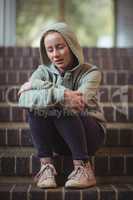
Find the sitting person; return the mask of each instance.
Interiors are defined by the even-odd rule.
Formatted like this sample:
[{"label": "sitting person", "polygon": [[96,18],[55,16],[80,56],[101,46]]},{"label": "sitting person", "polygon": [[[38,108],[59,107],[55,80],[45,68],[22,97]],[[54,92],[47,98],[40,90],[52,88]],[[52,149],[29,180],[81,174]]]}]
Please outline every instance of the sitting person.
[{"label": "sitting person", "polygon": [[74,169],[68,177],[68,179],[65,184],[65,188],[84,188],[96,185],[96,180],[90,161],[90,156],[94,155],[97,150],[103,143],[105,136],[106,127],[105,124],[105,119],[97,100],[96,96],[101,80],[101,73],[97,67],[90,64],[84,63],[82,50],[75,35],[68,25],[64,23],[59,22],[46,27],[45,26],[40,42],[40,54],[42,63],[33,73],[27,82],[22,85],[19,91],[19,106],[28,110],[29,122],[34,145],[37,150],[41,164],[41,168],[36,177],[37,179],[37,186],[43,188],[50,188],[58,187],[55,178],[57,173],[53,163],[53,152],[63,155],[71,155],[73,160]]}]

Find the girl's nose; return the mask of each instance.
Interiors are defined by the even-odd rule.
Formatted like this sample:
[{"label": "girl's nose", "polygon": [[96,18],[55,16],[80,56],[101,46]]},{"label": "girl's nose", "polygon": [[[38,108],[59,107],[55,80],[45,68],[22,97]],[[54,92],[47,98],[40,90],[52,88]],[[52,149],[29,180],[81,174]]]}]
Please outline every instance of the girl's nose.
[{"label": "girl's nose", "polygon": [[60,54],[58,50],[57,52],[56,48],[53,52],[53,56],[56,57],[58,57]]}]

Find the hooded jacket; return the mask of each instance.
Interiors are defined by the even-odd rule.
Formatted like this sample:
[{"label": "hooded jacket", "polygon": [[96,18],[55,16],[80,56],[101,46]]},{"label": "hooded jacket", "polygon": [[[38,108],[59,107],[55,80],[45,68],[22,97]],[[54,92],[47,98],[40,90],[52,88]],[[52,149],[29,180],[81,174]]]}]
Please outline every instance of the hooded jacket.
[{"label": "hooded jacket", "polygon": [[[88,114],[92,116],[105,128],[105,119],[102,110],[101,110],[97,100],[97,93],[99,86],[101,82],[101,73],[97,67],[89,64],[84,63],[82,48],[81,48],[75,35],[67,24],[63,23],[56,23],[46,27],[42,32],[42,36],[40,42],[40,55],[42,64],[34,71],[29,80],[31,83],[33,89],[26,91],[22,93],[19,99],[19,106],[24,108],[37,109],[42,109],[46,111],[50,108],[56,105],[61,105],[63,109],[64,95],[64,91],[67,89],[73,90],[77,90],[83,93],[85,99],[87,97],[87,105],[86,110]],[[46,52],[44,44],[44,38],[45,34],[50,31],[56,31],[60,33],[63,37],[67,43],[72,52],[75,56],[78,64],[71,69],[65,71],[63,78],[60,74],[58,70],[54,65],[49,59]]]}]

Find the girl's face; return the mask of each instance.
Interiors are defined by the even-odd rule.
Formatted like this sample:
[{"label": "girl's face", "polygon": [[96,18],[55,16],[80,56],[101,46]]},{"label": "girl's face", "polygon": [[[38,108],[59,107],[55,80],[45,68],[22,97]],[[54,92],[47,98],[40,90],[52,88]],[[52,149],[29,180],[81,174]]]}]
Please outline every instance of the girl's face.
[{"label": "girl's face", "polygon": [[56,32],[51,32],[47,34],[44,39],[44,43],[46,50],[48,56],[51,62],[55,65],[62,71],[63,71],[69,67],[71,67],[74,61],[74,57],[65,40],[60,33]]}]

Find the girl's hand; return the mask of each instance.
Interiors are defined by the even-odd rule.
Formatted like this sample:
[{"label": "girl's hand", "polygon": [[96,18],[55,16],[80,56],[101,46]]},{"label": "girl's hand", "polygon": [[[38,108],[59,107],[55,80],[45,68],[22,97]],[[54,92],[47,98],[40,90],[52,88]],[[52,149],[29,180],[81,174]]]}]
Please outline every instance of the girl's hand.
[{"label": "girl's hand", "polygon": [[20,96],[22,92],[32,89],[32,87],[31,82],[27,82],[23,84],[20,89],[18,93],[18,96]]},{"label": "girl's hand", "polygon": [[77,113],[77,111],[79,112],[84,110],[85,104],[84,100],[83,95],[81,92],[77,91],[66,90],[64,94],[64,99],[65,107],[67,107],[71,109],[71,110],[75,112],[76,111]]}]

